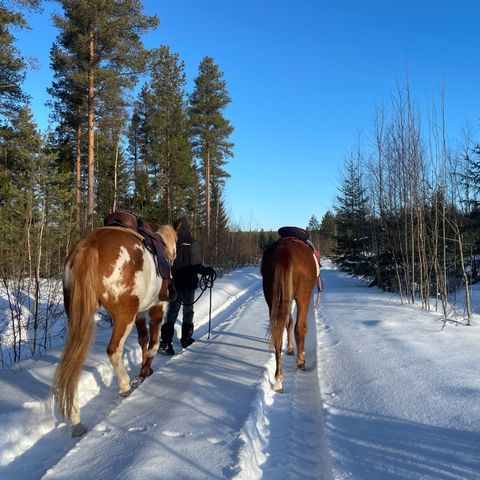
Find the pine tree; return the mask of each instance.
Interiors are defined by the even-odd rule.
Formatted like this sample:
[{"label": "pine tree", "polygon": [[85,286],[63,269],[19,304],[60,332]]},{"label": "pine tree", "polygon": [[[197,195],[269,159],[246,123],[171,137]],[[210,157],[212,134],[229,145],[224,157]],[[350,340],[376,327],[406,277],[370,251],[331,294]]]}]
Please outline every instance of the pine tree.
[{"label": "pine tree", "polygon": [[50,115],[53,122],[57,125],[54,136],[57,150],[62,150],[63,154],[58,161],[66,161],[70,164],[70,169],[74,172],[75,186],[75,213],[76,235],[79,236],[82,229],[81,223],[83,179],[85,175],[82,160],[83,139],[86,125],[87,100],[86,75],[82,65],[80,52],[70,52],[60,46],[68,44],[69,37],[63,38],[60,34],[58,43],[54,43],[50,51],[51,65],[54,75],[52,86],[47,89],[52,99],[48,102],[51,109]]},{"label": "pine tree", "polygon": [[98,114],[98,94],[109,83],[111,89],[114,83],[120,91],[132,87],[139,73],[143,71],[147,59],[147,55],[139,36],[159,23],[157,18],[145,16],[141,13],[142,7],[139,0],[116,0],[108,1],[86,0],[58,0],[63,8],[64,16],[54,16],[55,25],[60,29],[59,44],[66,52],[66,56],[71,60],[68,64],[75,68],[68,75],[69,80],[77,79],[80,83],[78,90],[86,90],[87,117],[88,167],[88,203],[87,209],[88,225],[93,226],[93,220],[95,193],[95,146],[94,137],[96,118]]},{"label": "pine tree", "polygon": [[186,206],[192,195],[192,189],[196,178],[193,174],[192,153],[188,129],[188,119],[186,111],[185,91],[186,77],[184,71],[184,63],[179,60],[179,55],[171,52],[167,46],[163,46],[153,53],[151,81],[148,86],[151,99],[149,110],[147,109],[150,146],[155,152],[153,160],[158,164],[160,196],[163,200],[163,219],[171,224],[176,216],[186,213]]},{"label": "pine tree", "polygon": [[25,19],[24,13],[20,10],[15,8],[16,4],[24,7],[36,8],[40,0],[24,0],[20,2],[2,0],[0,3],[0,117],[0,123],[8,123],[8,119],[22,108],[27,98],[21,88],[21,85],[25,77],[26,64],[21,54],[14,45],[15,39],[12,31],[16,29],[27,29],[28,25]]},{"label": "pine tree", "polygon": [[226,158],[233,156],[232,150],[233,144],[227,139],[233,131],[233,127],[228,120],[224,118],[223,111],[231,101],[226,88],[226,83],[223,79],[223,74],[215,63],[213,58],[206,56],[199,65],[199,72],[195,80],[195,87],[190,99],[190,105],[189,110],[194,152],[196,156],[200,161],[204,182],[205,208],[205,219],[208,245],[211,238],[211,203],[212,185],[222,185],[229,175],[224,169]]}]

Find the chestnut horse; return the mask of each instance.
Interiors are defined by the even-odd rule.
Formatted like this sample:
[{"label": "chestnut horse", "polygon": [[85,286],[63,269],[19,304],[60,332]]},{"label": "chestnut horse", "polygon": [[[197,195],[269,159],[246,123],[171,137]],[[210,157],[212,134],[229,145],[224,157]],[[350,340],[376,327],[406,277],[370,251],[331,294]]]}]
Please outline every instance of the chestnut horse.
[{"label": "chestnut horse", "polygon": [[[78,382],[95,330],[94,315],[101,305],[109,313],[113,321],[112,333],[107,352],[118,380],[120,395],[127,396],[132,390],[129,376],[124,367],[122,357],[124,343],[135,321],[138,333],[138,340],[142,350],[142,365],[139,376],[143,378],[152,373],[151,364],[159,345],[159,328],[168,302],[159,300],[163,280],[158,273],[154,257],[142,242],[142,237],[133,230],[119,227],[102,227],[90,231],[76,245],[66,260],[63,282],[65,308],[68,319],[68,332],[63,354],[56,370],[52,388],[55,403],[61,414],[69,419],[72,425],[72,436],[81,436],[86,430],[80,421],[80,412],[78,402]],[[165,246],[165,256],[170,264],[175,259],[177,234],[171,225],[162,225],[157,232]],[[150,336],[146,326],[144,314],[147,310],[150,318]]]},{"label": "chestnut horse", "polygon": [[265,250],[262,259],[261,268],[264,295],[269,308],[270,320],[270,340],[275,349],[276,369],[274,390],[278,392],[283,391],[283,379],[281,357],[284,330],[287,329],[287,354],[293,354],[292,330],[293,325],[292,312],[292,303],[295,299],[297,310],[297,316],[295,326],[295,337],[297,349],[296,360],[296,366],[301,369],[305,369],[305,358],[304,345],[308,327],[307,322],[307,317],[313,290],[319,278],[319,264],[312,249],[303,241],[295,237],[290,236],[281,238]]}]

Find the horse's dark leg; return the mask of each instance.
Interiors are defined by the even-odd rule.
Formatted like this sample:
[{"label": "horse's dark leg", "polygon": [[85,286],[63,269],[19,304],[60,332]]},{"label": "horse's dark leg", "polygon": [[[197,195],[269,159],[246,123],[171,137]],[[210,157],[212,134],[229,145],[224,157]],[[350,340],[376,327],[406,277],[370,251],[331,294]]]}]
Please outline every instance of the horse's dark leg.
[{"label": "horse's dark leg", "polygon": [[119,393],[122,395],[127,395],[130,391],[130,379],[122,361],[122,356],[124,343],[132,328],[134,323],[135,313],[127,314],[120,314],[112,315],[113,319],[113,327],[111,339],[107,348],[107,353],[117,376],[119,387]]},{"label": "horse's dark leg", "polygon": [[146,363],[147,357],[147,351],[149,339],[149,333],[146,324],[145,317],[144,312],[137,314],[135,321],[138,337],[138,342],[141,348],[142,352],[142,367]]},{"label": "horse's dark leg", "polygon": [[286,354],[288,355],[292,355],[294,350],[292,336],[293,324],[293,320],[291,315],[290,314],[287,326],[287,349]]},{"label": "horse's dark leg", "polygon": [[159,347],[159,331],[161,322],[162,322],[167,303],[162,301],[160,304],[154,306],[149,310],[150,322],[150,339],[147,353],[147,357],[141,368],[140,375],[142,377],[150,376],[153,372],[151,366],[153,359],[157,352]]},{"label": "horse's dark leg", "polygon": [[305,338],[307,333],[308,327],[307,318],[310,302],[310,296],[303,295],[296,301],[297,307],[297,320],[295,326],[295,338],[297,347],[296,364],[297,368],[304,369],[305,367],[305,350],[304,352]]},{"label": "horse's dark leg", "polygon": [[283,392],[283,381],[282,364],[281,360],[282,348],[282,343],[281,341],[277,343],[279,344],[275,344],[275,355],[276,363],[275,380],[274,391],[279,392]]}]

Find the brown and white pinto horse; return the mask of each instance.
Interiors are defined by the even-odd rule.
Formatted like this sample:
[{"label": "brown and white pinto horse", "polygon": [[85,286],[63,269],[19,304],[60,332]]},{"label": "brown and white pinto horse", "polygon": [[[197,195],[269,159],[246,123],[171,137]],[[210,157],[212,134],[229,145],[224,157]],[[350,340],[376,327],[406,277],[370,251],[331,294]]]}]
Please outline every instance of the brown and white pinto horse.
[{"label": "brown and white pinto horse", "polygon": [[297,368],[305,369],[305,358],[304,345],[308,327],[307,318],[313,290],[319,277],[319,265],[312,250],[305,242],[294,237],[283,237],[267,248],[264,252],[261,265],[261,272],[263,279],[263,289],[270,315],[270,340],[275,349],[276,369],[274,390],[279,392],[283,391],[283,377],[281,359],[281,354],[284,331],[287,327],[287,354],[293,354],[292,330],[293,325],[292,312],[292,303],[295,299],[297,310],[297,316],[295,326],[295,337],[297,349],[296,362]]},{"label": "brown and white pinto horse", "polygon": [[[125,397],[131,392],[130,379],[123,365],[122,356],[124,343],[135,321],[138,332],[138,340],[142,350],[142,364],[140,376],[144,378],[152,373],[151,364],[159,345],[159,329],[167,303],[159,298],[163,280],[157,271],[154,257],[145,247],[139,234],[132,230],[116,227],[101,227],[88,232],[76,245],[66,260],[63,280],[65,309],[68,317],[68,332],[63,354],[56,370],[52,388],[55,403],[60,413],[72,423],[72,436],[81,436],[86,430],[80,422],[80,412],[78,402],[78,382],[95,330],[94,315],[101,305],[113,318],[113,329],[107,352],[118,379],[119,393]],[[157,232],[165,245],[165,256],[170,263],[175,259],[177,234],[171,225],[162,225]],[[144,314],[147,310],[150,318],[150,333],[146,327]]]}]

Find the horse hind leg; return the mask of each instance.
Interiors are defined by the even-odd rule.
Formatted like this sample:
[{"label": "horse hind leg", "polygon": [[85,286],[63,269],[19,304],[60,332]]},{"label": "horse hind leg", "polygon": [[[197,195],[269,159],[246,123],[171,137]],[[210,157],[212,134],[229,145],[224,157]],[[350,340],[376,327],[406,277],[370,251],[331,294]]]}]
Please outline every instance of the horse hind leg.
[{"label": "horse hind leg", "polygon": [[87,431],[86,427],[81,423],[80,418],[80,411],[78,403],[78,392],[75,392],[70,419],[72,426],[71,434],[72,438],[79,437],[83,436]]},{"label": "horse hind leg", "polygon": [[154,306],[149,310],[150,322],[150,336],[147,354],[140,371],[140,377],[144,378],[151,375],[154,371],[151,367],[154,358],[158,351],[159,345],[159,337],[160,327],[166,308],[166,301]]},{"label": "horse hind leg", "polygon": [[297,302],[297,320],[295,326],[295,337],[297,348],[296,364],[297,368],[305,370],[305,339],[307,334],[308,328],[307,317],[309,308],[309,304],[310,298],[308,298]]},{"label": "horse hind leg", "polygon": [[280,345],[275,344],[275,358],[276,362],[275,379],[275,383],[273,389],[276,392],[283,393],[283,377],[281,357],[282,353],[282,345],[280,341]]},{"label": "horse hind leg", "polygon": [[113,317],[113,329],[111,339],[107,348],[107,353],[118,379],[119,391],[120,396],[127,396],[131,393],[130,378],[123,364],[122,357],[123,349],[125,341],[132,329],[134,321],[133,315],[128,317],[117,315]]},{"label": "horse hind leg", "polygon": [[292,315],[290,315],[289,318],[287,325],[287,349],[286,354],[289,355],[293,355],[293,351],[294,351],[292,336],[293,326],[293,322]]},{"label": "horse hind leg", "polygon": [[146,325],[145,314],[142,312],[137,315],[135,320],[135,324],[137,331],[138,338],[138,342],[141,348],[142,354],[142,367],[146,363],[148,356],[148,351],[149,333]]}]

